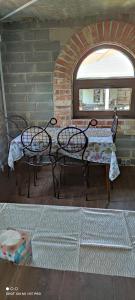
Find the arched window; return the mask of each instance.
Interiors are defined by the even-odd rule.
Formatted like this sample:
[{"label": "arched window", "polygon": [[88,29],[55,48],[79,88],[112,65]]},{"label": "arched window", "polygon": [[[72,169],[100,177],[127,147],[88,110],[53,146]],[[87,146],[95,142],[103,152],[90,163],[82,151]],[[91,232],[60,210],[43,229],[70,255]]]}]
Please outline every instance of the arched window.
[{"label": "arched window", "polygon": [[77,65],[74,72],[73,89],[74,117],[91,117],[95,116],[99,118],[103,118],[107,117],[112,116],[112,112],[116,106],[118,113],[121,117],[135,117],[135,58],[124,49],[120,47],[112,45],[103,45],[95,48],[84,56],[81,59]]}]

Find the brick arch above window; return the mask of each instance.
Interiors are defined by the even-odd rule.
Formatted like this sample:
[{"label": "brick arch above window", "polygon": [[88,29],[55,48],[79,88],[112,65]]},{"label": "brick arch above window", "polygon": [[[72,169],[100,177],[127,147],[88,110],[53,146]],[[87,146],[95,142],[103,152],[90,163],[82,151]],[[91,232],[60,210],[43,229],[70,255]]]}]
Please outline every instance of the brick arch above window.
[{"label": "brick arch above window", "polygon": [[86,120],[72,120],[73,113],[72,92],[72,82],[74,70],[78,62],[81,58],[89,49],[94,47],[97,45],[108,44],[115,45],[119,45],[124,48],[128,51],[135,57],[135,38],[134,40],[135,32],[135,25],[133,24],[115,21],[104,21],[89,25],[74,34],[61,52],[57,60],[56,61],[54,73],[54,110],[55,116],[58,120],[58,124],[64,126],[71,124],[86,125],[88,121]]}]

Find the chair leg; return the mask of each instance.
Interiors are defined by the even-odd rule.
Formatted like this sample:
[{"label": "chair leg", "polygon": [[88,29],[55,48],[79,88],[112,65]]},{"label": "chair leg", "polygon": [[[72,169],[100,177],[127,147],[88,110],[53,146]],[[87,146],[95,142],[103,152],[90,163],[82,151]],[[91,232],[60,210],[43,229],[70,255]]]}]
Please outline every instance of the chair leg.
[{"label": "chair leg", "polygon": [[36,172],[35,177],[37,181],[38,178],[38,174],[37,176],[38,172],[38,168],[37,166],[36,170],[35,174]]},{"label": "chair leg", "polygon": [[56,187],[57,185],[57,181],[54,170],[55,170],[56,165],[54,164],[52,164],[52,173],[53,183],[54,197],[57,197]]},{"label": "chair leg", "polygon": [[86,179],[87,183],[87,187],[89,187],[89,162],[86,167],[87,168]]},{"label": "chair leg", "polygon": [[60,197],[61,188],[64,183],[64,178],[63,180],[64,175],[64,171],[66,170],[62,170],[66,168],[60,165],[57,167],[59,167],[59,171],[58,184],[57,198],[59,199],[63,197],[61,195]]},{"label": "chair leg", "polygon": [[85,189],[86,201],[88,201],[87,194],[87,189],[89,185],[88,179],[89,173],[89,168],[88,164],[84,166],[83,167],[83,171],[84,183]]},{"label": "chair leg", "polygon": [[57,164],[53,164],[52,166],[52,170],[53,182],[54,193],[54,197],[58,198],[59,200],[59,180],[57,180],[57,176],[55,174],[55,169],[57,166]]},{"label": "chair leg", "polygon": [[61,166],[60,167],[60,177],[59,178],[60,182],[60,186],[65,183],[64,173],[63,169],[65,168]]},{"label": "chair leg", "polygon": [[21,193],[22,181],[22,175],[19,169],[17,164],[15,164],[15,171],[14,169],[15,175],[15,182],[19,197],[20,195],[21,197]]},{"label": "chair leg", "polygon": [[7,173],[8,179],[10,177],[10,173],[11,171],[9,166],[8,165]]},{"label": "chair leg", "polygon": [[111,180],[110,185],[112,191],[113,189],[113,182]]},{"label": "chair leg", "polygon": [[59,171],[57,183],[57,191],[56,196],[59,200],[60,198],[60,194],[62,182],[62,167],[58,165]]},{"label": "chair leg", "polygon": [[[14,169],[15,175],[15,183],[17,187],[18,183],[16,172],[16,162],[14,162],[15,170]],[[8,169],[7,170],[7,174],[8,178],[10,178],[11,172],[11,170],[9,166],[7,167]]]},{"label": "chair leg", "polygon": [[[15,179],[15,183],[17,187],[18,185],[18,170],[17,172],[18,165],[16,161],[14,163],[14,167]],[[10,174],[9,175],[10,177]]]},{"label": "chair leg", "polygon": [[28,188],[27,197],[30,198],[30,189],[31,175],[31,168],[32,167],[28,166]]},{"label": "chair leg", "polygon": [[36,186],[36,178],[37,180],[36,176],[37,178],[36,174],[37,172],[36,167],[33,167],[34,179],[34,186]]}]

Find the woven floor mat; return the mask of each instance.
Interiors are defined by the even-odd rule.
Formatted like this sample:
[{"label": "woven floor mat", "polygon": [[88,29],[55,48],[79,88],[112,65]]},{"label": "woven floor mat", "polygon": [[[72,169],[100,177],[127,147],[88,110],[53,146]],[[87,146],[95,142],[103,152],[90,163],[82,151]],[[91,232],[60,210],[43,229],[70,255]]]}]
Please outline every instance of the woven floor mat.
[{"label": "woven floor mat", "polygon": [[15,228],[19,230],[26,230],[31,235],[32,243],[32,250],[33,256],[32,265],[38,267],[62,270],[68,270],[118,276],[135,277],[135,270],[133,261],[135,261],[135,212],[115,210],[95,209],[91,209],[80,207],[48,206],[44,205],[29,205],[8,203],[10,204],[0,204],[0,230],[8,228]]}]

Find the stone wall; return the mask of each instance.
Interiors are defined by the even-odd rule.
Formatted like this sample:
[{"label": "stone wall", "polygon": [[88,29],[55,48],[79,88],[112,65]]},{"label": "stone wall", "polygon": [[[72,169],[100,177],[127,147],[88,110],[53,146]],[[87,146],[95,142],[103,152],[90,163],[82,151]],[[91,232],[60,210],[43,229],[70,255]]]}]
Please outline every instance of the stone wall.
[{"label": "stone wall", "polygon": [[56,58],[60,50],[60,41],[51,41],[49,37],[49,29],[43,26],[40,27],[36,22],[32,22],[28,23],[24,22],[25,23],[13,23],[5,24],[2,34],[3,54],[3,64],[5,87],[7,107],[8,113],[16,113],[26,117],[30,124],[34,123],[43,123],[51,117],[53,116],[53,71]]}]

